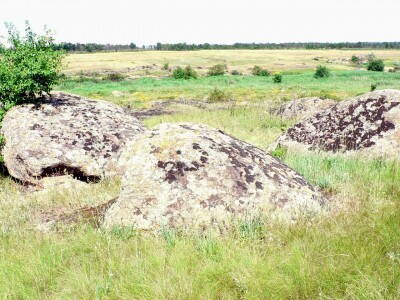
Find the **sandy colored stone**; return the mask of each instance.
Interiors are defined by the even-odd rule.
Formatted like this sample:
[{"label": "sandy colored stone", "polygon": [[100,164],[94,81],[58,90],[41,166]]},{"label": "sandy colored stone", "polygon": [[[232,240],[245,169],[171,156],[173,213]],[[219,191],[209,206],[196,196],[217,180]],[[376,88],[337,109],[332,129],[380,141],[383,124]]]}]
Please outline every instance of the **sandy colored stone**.
[{"label": "sandy colored stone", "polygon": [[337,102],[333,100],[329,99],[324,99],[317,97],[311,97],[305,98],[295,99],[291,101],[284,103],[276,109],[271,112],[285,119],[302,119],[307,118],[317,113],[334,106]]},{"label": "sandy colored stone", "polygon": [[143,132],[144,128],[138,120],[122,108],[108,102],[86,99],[78,96],[61,93],[53,93],[51,98],[45,98],[37,104],[26,104],[14,107],[6,114],[1,131],[6,141],[3,151],[4,160],[10,175],[24,182],[35,183],[42,177],[70,174],[81,180],[95,180],[104,176],[118,174],[117,163],[123,147],[127,142],[133,140],[138,134]]},{"label": "sandy colored stone", "polygon": [[330,108],[298,123],[291,128],[274,143],[270,150],[272,150],[279,146],[287,147],[292,149],[315,150],[334,152],[360,153],[375,156],[383,156],[393,158],[399,158],[400,148],[400,91],[396,90],[380,90],[365,94],[361,96],[341,102]]},{"label": "sandy colored stone", "polygon": [[127,169],[122,179],[122,188],[118,199],[105,214],[104,227],[121,226],[131,226],[143,230],[155,230],[165,227],[184,229],[199,228],[203,230],[210,228],[227,228],[234,221],[243,218],[262,215],[272,218],[279,218],[290,221],[295,220],[301,216],[314,216],[322,211],[325,201],[321,194],[301,176],[280,161],[256,147],[234,138],[221,131],[207,126],[188,123],[172,124],[166,123],[144,134],[133,143],[129,144],[120,158]]}]

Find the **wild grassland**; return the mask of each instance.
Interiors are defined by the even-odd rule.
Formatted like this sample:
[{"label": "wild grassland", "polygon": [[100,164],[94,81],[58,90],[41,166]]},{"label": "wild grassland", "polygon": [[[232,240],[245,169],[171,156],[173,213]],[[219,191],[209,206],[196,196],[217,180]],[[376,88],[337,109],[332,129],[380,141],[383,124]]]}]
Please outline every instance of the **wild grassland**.
[{"label": "wild grassland", "polygon": [[[128,73],[132,75],[153,75],[157,76],[169,74],[161,68],[166,62],[172,67],[180,65],[191,65],[201,73],[206,73],[208,67],[217,64],[227,64],[230,70],[236,70],[246,73],[250,73],[253,66],[258,65],[271,71],[302,70],[308,70],[313,69],[320,64],[326,64],[333,69],[346,70],[355,69],[355,66],[351,65],[349,61],[352,55],[365,56],[372,52],[377,56],[383,59],[389,65],[399,60],[400,54],[400,50],[311,50],[296,49],[291,50],[213,50],[191,51],[156,51],[124,52],[81,54],[72,54],[67,57],[65,61],[65,72],[68,74],[77,74],[81,72],[88,73],[102,73],[106,71],[112,71]],[[143,68],[143,66],[148,66],[151,68]]]},{"label": "wild grassland", "polygon": [[[332,155],[318,155],[286,153],[281,158],[310,181],[343,203],[346,208],[327,219],[316,220],[314,224],[301,224],[283,226],[263,220],[240,224],[225,237],[185,235],[166,230],[155,236],[141,234],[131,229],[118,229],[108,232],[84,224],[50,233],[41,233],[32,229],[32,222],[41,212],[63,207],[71,210],[77,207],[105,202],[118,192],[119,183],[111,181],[67,192],[55,191],[45,194],[30,194],[18,192],[16,184],[8,179],[1,179],[0,200],[0,298],[23,299],[144,299],[164,298],[171,299],[255,299],[265,298],[278,299],[395,299],[400,297],[400,189],[398,183],[400,179],[400,166],[398,162],[374,160],[369,161]],[[173,122],[188,121],[201,122],[222,128],[229,133],[264,148],[289,124],[270,116],[258,107],[251,106],[212,111],[193,109],[186,113],[156,117],[145,122],[150,127],[164,121]]]},{"label": "wild grassland", "polygon": [[[370,160],[331,154],[314,154],[282,152],[280,158],[340,204],[341,208],[327,218],[316,219],[312,224],[297,223],[287,226],[272,223],[267,219],[239,224],[225,236],[201,236],[165,230],[156,235],[147,235],[128,228],[105,231],[84,223],[60,228],[47,234],[36,230],[36,221],[48,212],[71,211],[82,206],[101,204],[117,195],[120,185],[118,180],[108,180],[82,188],[33,193],[21,190],[17,183],[4,176],[0,176],[0,299],[400,299],[400,163],[396,161]],[[271,78],[240,76],[226,76],[184,81],[169,79],[144,79],[120,81],[66,80],[58,89],[136,107],[148,107],[151,100],[163,100],[184,98],[203,100],[215,86],[232,94],[238,103],[208,105],[202,108],[175,104],[170,107],[174,114],[158,116],[145,120],[146,126],[153,127],[162,122],[195,122],[208,124],[264,149],[292,123],[268,114],[272,101],[283,101],[295,96],[320,95],[339,100],[369,91],[371,83],[379,82],[378,88],[400,88],[400,74],[359,71],[335,71],[329,79],[315,80],[310,72],[283,76],[283,84],[273,84]],[[112,91],[122,92],[123,96],[113,96]]]},{"label": "wild grassland", "polygon": [[[321,96],[340,100],[370,91],[372,84],[377,84],[378,89],[391,88],[400,88],[400,73],[386,73],[363,71],[335,71],[330,78],[315,79],[312,71],[298,74],[284,74],[282,83],[273,83],[272,77],[244,76],[226,76],[204,77],[188,80],[178,80],[171,78],[158,79],[150,78],[145,78],[134,80],[127,80],[116,82],[97,80],[86,78],[76,80],[68,79],[61,84],[58,89],[94,98],[105,99],[122,105],[143,106],[154,100],[186,99],[205,100],[211,91],[216,87],[229,93],[236,101],[266,101],[275,100],[279,101],[292,99],[296,97],[313,96]],[[122,92],[123,94],[113,95],[114,91]]]}]

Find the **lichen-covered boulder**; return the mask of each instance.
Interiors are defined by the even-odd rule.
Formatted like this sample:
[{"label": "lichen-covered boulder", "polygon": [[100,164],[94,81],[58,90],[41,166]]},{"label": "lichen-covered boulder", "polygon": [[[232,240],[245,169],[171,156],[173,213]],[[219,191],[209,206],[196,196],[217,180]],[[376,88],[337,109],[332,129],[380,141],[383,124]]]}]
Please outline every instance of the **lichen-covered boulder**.
[{"label": "lichen-covered boulder", "polygon": [[396,90],[381,90],[368,93],[350,100],[343,101],[330,108],[296,124],[277,140],[271,149],[282,146],[294,149],[317,150],[336,152],[351,152],[364,153],[369,155],[386,156],[398,159],[400,151],[400,91]]},{"label": "lichen-covered boulder", "polygon": [[1,130],[6,142],[2,151],[7,169],[12,176],[24,182],[36,184],[43,177],[69,174],[79,179],[86,180],[95,180],[105,176],[118,174],[117,163],[123,146],[145,130],[138,120],[122,108],[104,101],[91,100],[76,96],[63,93],[53,93],[51,97],[46,97],[37,104],[26,104],[15,107],[8,112],[4,118]]},{"label": "lichen-covered boulder", "polygon": [[142,230],[156,230],[165,227],[188,229],[228,228],[232,221],[251,216],[265,215],[269,217],[295,221],[300,215],[315,215],[321,211],[325,202],[320,193],[301,176],[277,159],[251,145],[230,136],[219,130],[207,126],[188,123],[163,124],[129,144],[121,157],[127,169],[122,179],[122,188],[118,199],[105,214],[104,227],[133,226]]},{"label": "lichen-covered boulder", "polygon": [[276,109],[271,112],[285,119],[302,119],[307,118],[319,112],[334,106],[337,102],[333,100],[329,99],[324,99],[317,97],[311,97],[305,98],[295,99],[291,101],[284,103]]}]

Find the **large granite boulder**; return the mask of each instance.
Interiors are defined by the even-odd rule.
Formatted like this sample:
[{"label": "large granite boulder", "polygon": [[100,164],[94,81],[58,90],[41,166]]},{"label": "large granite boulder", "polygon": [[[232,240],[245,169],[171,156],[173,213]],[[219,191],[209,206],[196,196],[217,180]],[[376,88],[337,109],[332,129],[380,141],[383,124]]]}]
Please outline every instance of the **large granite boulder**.
[{"label": "large granite boulder", "polygon": [[385,156],[396,158],[400,157],[400,91],[396,90],[381,90],[368,93],[358,97],[349,100],[343,101],[330,108],[296,124],[277,140],[271,149],[282,146],[294,149],[317,150],[336,152],[355,152],[368,154],[370,155]]},{"label": "large granite boulder", "polygon": [[105,176],[118,174],[117,162],[124,145],[145,130],[142,124],[134,117],[122,108],[105,101],[90,100],[77,96],[61,93],[53,93],[51,97],[47,97],[36,104],[26,104],[14,107],[5,116],[1,130],[6,142],[3,150],[3,154],[6,166],[10,174],[23,182],[34,184],[43,177],[69,174],[81,180],[95,180]]},{"label": "large granite boulder", "polygon": [[104,226],[108,228],[114,226],[133,226],[141,230],[155,230],[165,227],[184,229],[195,228],[199,229],[218,228],[226,228],[233,221],[247,217],[265,215],[273,219],[294,220],[302,216],[317,215],[322,209],[325,202],[320,193],[301,176],[277,159],[253,146],[207,126],[188,123],[172,124],[165,123],[126,146],[126,150],[121,157],[127,169],[122,179],[122,188],[118,199],[105,214]]},{"label": "large granite boulder", "polygon": [[305,98],[295,99],[291,101],[284,103],[276,109],[272,110],[272,113],[277,115],[285,119],[302,119],[307,118],[319,112],[334,106],[337,102],[333,100],[329,99],[324,99],[317,97],[311,97]]}]

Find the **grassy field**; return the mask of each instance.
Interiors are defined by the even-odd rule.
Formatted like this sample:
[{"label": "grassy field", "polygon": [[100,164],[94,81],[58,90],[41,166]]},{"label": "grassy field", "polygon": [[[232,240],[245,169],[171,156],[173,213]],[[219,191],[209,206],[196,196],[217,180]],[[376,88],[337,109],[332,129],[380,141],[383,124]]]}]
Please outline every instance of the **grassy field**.
[{"label": "grassy field", "polygon": [[215,64],[227,64],[230,70],[237,70],[247,74],[255,64],[273,71],[286,71],[301,70],[301,71],[313,69],[320,64],[324,64],[329,65],[332,69],[343,70],[355,69],[356,67],[349,62],[352,55],[365,56],[373,52],[378,57],[384,59],[388,66],[396,62],[400,61],[400,50],[308,50],[298,49],[296,50],[213,50],[191,51],[181,51],[177,52],[171,51],[119,52],[105,53],[83,54],[73,54],[66,57],[65,64],[65,71],[67,74],[90,73],[113,71],[127,73],[133,76],[152,75],[160,76],[169,74],[161,69],[165,63],[169,63],[170,67],[181,65],[191,65],[201,73],[205,72],[207,68]]},{"label": "grassy field", "polygon": [[[377,84],[379,89],[388,88],[400,88],[400,73],[381,73],[365,71],[334,71],[329,79],[315,79],[312,72],[305,72],[298,74],[290,74],[283,75],[283,81],[280,85],[273,82],[271,77],[248,76],[226,76],[204,77],[194,80],[176,80],[172,78],[157,79],[153,78],[143,78],[135,80],[127,80],[116,82],[93,79],[89,77],[64,81],[57,89],[87,96],[93,98],[106,99],[122,105],[141,106],[153,100],[189,99],[200,100],[205,100],[211,91],[216,87],[225,91],[235,100],[244,102],[289,100],[297,97],[312,96],[321,96],[340,100],[370,91],[371,84]],[[114,91],[119,91],[118,95],[113,95]]]},{"label": "grassy field", "polygon": [[[71,211],[82,206],[101,204],[116,196],[120,187],[119,180],[109,180],[72,190],[51,190],[46,192],[26,193],[7,176],[0,177],[0,299],[400,299],[400,161],[367,160],[328,154],[307,154],[288,152],[279,157],[339,203],[342,208],[328,218],[315,220],[313,224],[295,224],[288,226],[271,223],[268,219],[240,224],[223,237],[182,234],[166,230],[154,235],[143,234],[131,229],[117,228],[111,231],[105,231],[84,223],[60,228],[49,233],[43,233],[35,229],[37,221],[45,212]],[[369,91],[372,83],[378,83],[378,88],[400,88],[400,74],[349,70],[334,72],[331,78],[320,80],[314,79],[309,71],[284,76],[283,84],[273,84],[271,78],[243,76],[227,76],[186,81],[145,78],[118,82],[68,79],[58,89],[96,98],[103,98],[119,104],[146,107],[152,100],[189,99],[203,100],[215,86],[232,95],[241,105],[222,104],[197,107],[186,105],[171,106],[177,113],[153,117],[145,120],[145,125],[150,128],[162,122],[188,121],[208,124],[264,149],[292,124],[268,113],[271,103],[287,100],[294,96],[321,95],[339,100]],[[122,92],[117,96],[113,95],[113,91]]]}]

